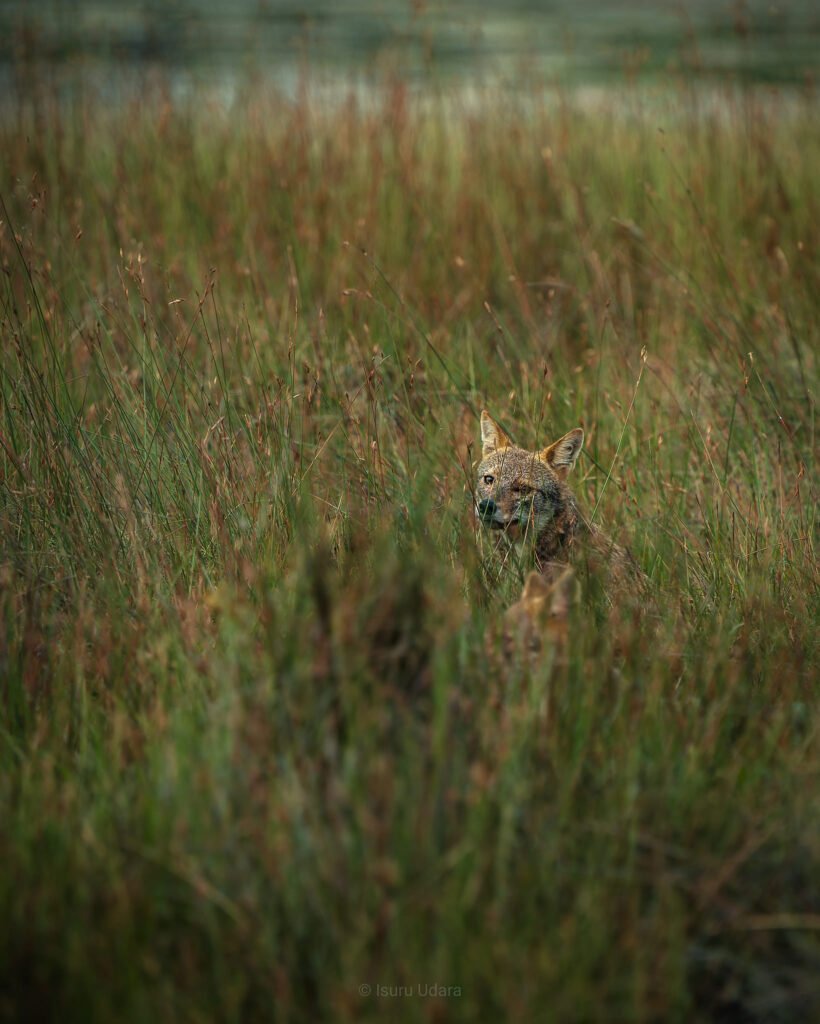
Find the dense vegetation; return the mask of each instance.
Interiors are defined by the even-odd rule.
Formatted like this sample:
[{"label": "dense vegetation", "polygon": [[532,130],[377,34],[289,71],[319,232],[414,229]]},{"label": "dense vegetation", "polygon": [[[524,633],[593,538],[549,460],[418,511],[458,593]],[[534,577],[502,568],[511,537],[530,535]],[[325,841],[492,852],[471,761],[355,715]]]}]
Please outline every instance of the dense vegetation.
[{"label": "dense vegetation", "polygon": [[[813,97],[626,91],[590,104],[571,94],[436,96],[390,86],[369,95],[278,97],[257,83],[226,106],[198,95],[181,99],[149,84],[138,102],[114,108],[81,95],[66,103],[36,90],[0,121],[0,525],[0,1015],[3,1019],[367,1021],[806,1021],[820,1011],[815,403],[820,314],[820,131]],[[573,481],[585,510],[630,547],[653,582],[651,608],[587,578],[560,657],[549,647],[537,662],[502,656],[500,615],[520,591],[521,567],[499,565],[471,517],[470,482],[483,404],[527,447],[583,425],[588,440]]]}]

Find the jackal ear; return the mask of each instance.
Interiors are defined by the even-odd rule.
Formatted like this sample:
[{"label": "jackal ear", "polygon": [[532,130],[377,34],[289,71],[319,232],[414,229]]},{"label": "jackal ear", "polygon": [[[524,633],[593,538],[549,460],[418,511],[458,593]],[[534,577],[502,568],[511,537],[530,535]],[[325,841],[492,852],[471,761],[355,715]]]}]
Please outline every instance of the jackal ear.
[{"label": "jackal ear", "polygon": [[569,613],[570,607],[579,601],[581,590],[579,583],[572,568],[568,568],[554,581],[550,606],[550,616],[557,618],[566,618]]},{"label": "jackal ear", "polygon": [[550,594],[551,586],[543,574],[532,570],[528,575],[524,585],[521,599],[525,602],[546,598]]},{"label": "jackal ear", "polygon": [[486,410],[482,410],[480,419],[482,447],[482,454],[484,458],[497,450],[510,446],[510,440],[497,424],[495,423]]},{"label": "jackal ear", "polygon": [[575,428],[540,453],[540,458],[554,469],[560,477],[565,477],[575,465],[584,441],[584,431],[580,428]]}]

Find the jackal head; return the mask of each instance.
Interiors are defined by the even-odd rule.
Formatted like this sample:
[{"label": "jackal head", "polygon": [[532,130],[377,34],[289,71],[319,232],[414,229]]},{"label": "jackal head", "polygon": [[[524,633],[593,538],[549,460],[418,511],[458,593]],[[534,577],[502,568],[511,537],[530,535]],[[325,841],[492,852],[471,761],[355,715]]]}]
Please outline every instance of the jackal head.
[{"label": "jackal head", "polygon": [[517,448],[484,409],[481,414],[482,459],[478,467],[475,497],[475,511],[480,522],[490,529],[505,530],[514,541],[530,536],[534,541],[563,507],[566,488],[565,480],[575,463],[582,447],[584,436],[583,430],[577,427],[543,450],[533,452]]}]

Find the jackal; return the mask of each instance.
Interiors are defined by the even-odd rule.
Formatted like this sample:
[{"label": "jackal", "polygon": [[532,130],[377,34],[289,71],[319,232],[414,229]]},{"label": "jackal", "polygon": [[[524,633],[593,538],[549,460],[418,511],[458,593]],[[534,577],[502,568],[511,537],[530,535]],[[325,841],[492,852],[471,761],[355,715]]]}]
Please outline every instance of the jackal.
[{"label": "jackal", "polygon": [[568,623],[570,606],[578,600],[579,587],[572,568],[564,566],[560,572],[556,572],[551,580],[539,572],[532,571],[528,574],[520,599],[507,609],[503,617],[503,654],[509,658],[517,648],[530,657],[541,655],[546,641],[560,659],[566,655]]},{"label": "jackal", "polygon": [[577,563],[580,552],[588,565],[605,567],[610,580],[632,581],[641,589],[646,579],[628,551],[614,543],[582,516],[575,498],[566,482],[582,448],[585,432],[577,427],[541,451],[528,451],[515,446],[484,409],[481,414],[482,459],[478,467],[474,509],[478,520],[488,529],[498,531],[507,551],[511,544],[528,559],[530,549],[538,571],[554,580],[570,561]]}]

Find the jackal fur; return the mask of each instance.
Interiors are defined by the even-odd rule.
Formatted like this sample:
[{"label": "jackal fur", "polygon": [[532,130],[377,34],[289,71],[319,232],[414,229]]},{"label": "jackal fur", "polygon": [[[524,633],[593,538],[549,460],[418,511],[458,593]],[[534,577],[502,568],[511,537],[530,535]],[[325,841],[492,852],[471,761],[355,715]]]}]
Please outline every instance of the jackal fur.
[{"label": "jackal fur", "polygon": [[480,523],[489,530],[498,532],[502,548],[509,551],[511,546],[527,557],[531,551],[534,568],[549,579],[556,579],[569,563],[577,565],[581,558],[591,570],[604,569],[609,581],[632,582],[641,590],[646,579],[629,551],[614,542],[583,516],[567,481],[582,448],[585,432],[577,427],[542,450],[530,451],[516,446],[484,409],[481,414],[482,457],[477,469],[475,492],[475,513]]}]

